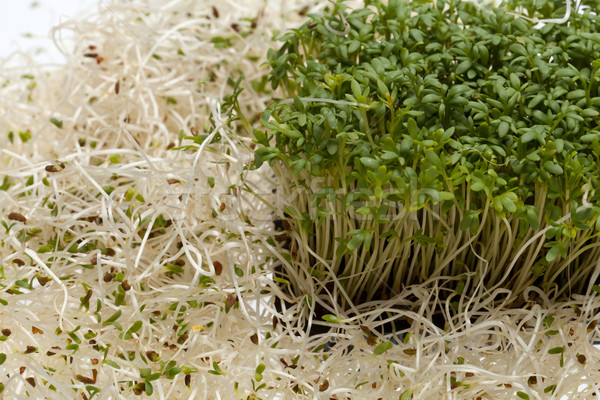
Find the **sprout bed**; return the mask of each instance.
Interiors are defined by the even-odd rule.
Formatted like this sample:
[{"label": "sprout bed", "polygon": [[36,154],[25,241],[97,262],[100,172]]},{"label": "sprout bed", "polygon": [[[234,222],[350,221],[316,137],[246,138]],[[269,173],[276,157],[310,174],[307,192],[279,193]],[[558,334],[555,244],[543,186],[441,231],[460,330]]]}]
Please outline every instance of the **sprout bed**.
[{"label": "sprout bed", "polygon": [[[374,2],[359,4],[310,1],[136,1],[101,3],[92,17],[66,22],[52,32],[68,61],[51,69],[20,54],[4,61],[0,82],[0,399],[405,399],[590,398],[598,395],[598,299],[596,235],[596,76],[595,55],[598,51],[594,5],[581,15],[575,7],[568,24],[549,24],[540,30],[524,19],[462,3],[435,8],[428,3]],[[406,96],[407,82],[383,79],[395,69],[381,60],[394,34],[373,23],[381,9],[389,27],[406,33],[407,58],[394,61],[432,69],[423,56],[426,37],[447,29],[449,44],[464,26],[486,28],[481,21],[469,21],[468,13],[496,20],[500,43],[484,44],[491,58],[526,53],[506,64],[504,74],[478,90],[469,81],[487,79],[491,73],[470,57],[483,47],[431,46],[428,53],[446,55],[447,77],[427,82],[416,73],[411,84],[423,91]],[[560,18],[566,13],[563,4],[540,1],[530,8],[510,6],[516,12],[540,18]],[[415,185],[398,194],[399,185],[372,185],[397,169],[406,172],[414,163]],[[504,177],[521,167],[533,181],[514,182]],[[316,135],[300,144],[298,134],[308,124]],[[402,154],[405,139],[418,151]],[[456,21],[445,21],[452,9],[458,6]],[[360,69],[358,61],[370,62],[374,71]],[[61,40],[64,31],[72,32],[73,43]],[[526,128],[536,137],[522,143]],[[380,212],[383,200],[397,205]],[[516,95],[510,118],[505,109]],[[392,5],[407,14],[393,16]],[[436,82],[448,89],[443,99]],[[346,62],[332,64],[347,51]],[[474,42],[488,39],[467,35]],[[572,28],[578,35],[563,37]]]}]

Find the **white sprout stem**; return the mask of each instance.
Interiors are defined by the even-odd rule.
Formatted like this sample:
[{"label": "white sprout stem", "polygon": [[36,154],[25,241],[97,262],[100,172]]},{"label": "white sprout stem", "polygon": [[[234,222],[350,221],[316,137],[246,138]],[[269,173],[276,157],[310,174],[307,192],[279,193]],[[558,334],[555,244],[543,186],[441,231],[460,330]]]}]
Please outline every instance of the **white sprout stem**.
[{"label": "white sprout stem", "polygon": [[68,291],[66,286],[46,264],[41,259],[31,248],[27,248],[23,251],[36,262],[61,288],[64,294],[64,298],[62,306],[58,316],[59,328],[64,330],[63,324],[64,317],[69,297]]},{"label": "white sprout stem", "polygon": [[566,23],[570,19],[571,11],[571,0],[566,0],[566,12],[564,16],[560,18],[548,19],[539,19],[536,17],[532,18],[519,14],[510,11],[506,11],[506,13],[514,16],[520,18],[527,20],[534,23],[540,23],[544,24],[548,23],[561,24]]},{"label": "white sprout stem", "polygon": [[[344,105],[353,106],[357,107],[370,108],[371,106],[367,104],[347,101],[341,100],[337,100],[324,98],[302,97],[301,96],[300,100],[306,102],[320,102],[340,105]],[[280,104],[289,104],[293,103],[294,99],[286,99],[278,102]]]}]

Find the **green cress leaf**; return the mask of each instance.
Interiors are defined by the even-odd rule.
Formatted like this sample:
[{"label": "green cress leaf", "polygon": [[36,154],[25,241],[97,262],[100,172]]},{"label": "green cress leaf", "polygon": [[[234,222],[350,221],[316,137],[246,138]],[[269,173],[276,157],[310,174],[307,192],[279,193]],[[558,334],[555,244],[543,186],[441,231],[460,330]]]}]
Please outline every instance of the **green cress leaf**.
[{"label": "green cress leaf", "polygon": [[373,158],[365,157],[361,157],[360,160],[361,163],[366,167],[370,169],[375,170],[379,168],[380,164],[380,162]]},{"label": "green cress leaf", "polygon": [[544,164],[544,168],[550,172],[555,175],[560,175],[564,172],[563,171],[562,167],[555,163],[550,161],[546,161]]},{"label": "green cress leaf", "polygon": [[539,219],[538,212],[536,208],[532,206],[527,207],[526,216],[528,222],[532,229],[537,230],[539,227]]},{"label": "green cress leaf", "polygon": [[418,134],[419,128],[418,130],[417,124],[413,118],[410,118],[407,123],[407,127],[409,135],[413,137],[416,137]]}]

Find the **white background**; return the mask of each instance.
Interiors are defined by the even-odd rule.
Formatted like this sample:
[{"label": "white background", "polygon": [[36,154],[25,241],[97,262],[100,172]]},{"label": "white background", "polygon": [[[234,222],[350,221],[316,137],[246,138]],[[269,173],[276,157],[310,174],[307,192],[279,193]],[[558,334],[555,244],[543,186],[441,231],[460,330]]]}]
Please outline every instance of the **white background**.
[{"label": "white background", "polygon": [[85,15],[93,13],[101,3],[101,0],[0,0],[0,59],[7,59],[16,51],[23,51],[34,56],[34,60],[44,63],[63,62],[63,58],[50,39],[49,32],[52,27],[77,15]]}]

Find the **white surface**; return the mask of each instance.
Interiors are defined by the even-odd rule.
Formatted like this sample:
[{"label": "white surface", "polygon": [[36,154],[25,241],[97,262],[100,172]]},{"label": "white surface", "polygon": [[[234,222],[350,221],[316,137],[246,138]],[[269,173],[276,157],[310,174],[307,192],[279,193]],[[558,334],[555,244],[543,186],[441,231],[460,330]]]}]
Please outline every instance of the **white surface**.
[{"label": "white surface", "polygon": [[62,62],[64,59],[50,38],[49,32],[52,27],[77,15],[89,13],[97,9],[100,0],[0,0],[0,59],[15,58],[14,53],[20,51],[32,55],[37,62],[48,63]]}]

